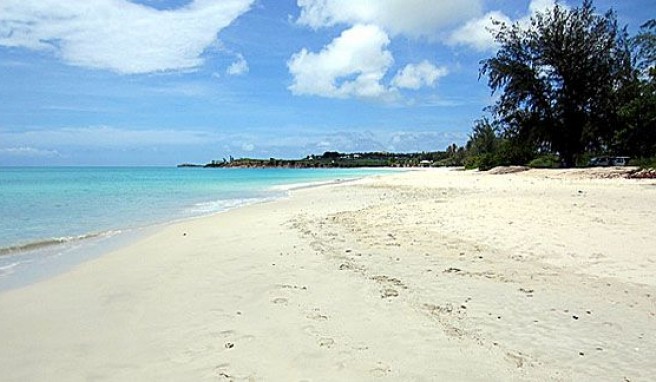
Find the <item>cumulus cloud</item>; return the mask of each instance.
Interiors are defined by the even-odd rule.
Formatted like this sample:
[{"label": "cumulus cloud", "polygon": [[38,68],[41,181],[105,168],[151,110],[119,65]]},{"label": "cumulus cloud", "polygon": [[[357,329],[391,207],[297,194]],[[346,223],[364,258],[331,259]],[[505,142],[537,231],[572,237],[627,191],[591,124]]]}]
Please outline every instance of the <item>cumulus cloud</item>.
[{"label": "cumulus cloud", "polygon": [[409,64],[399,71],[390,83],[395,87],[416,90],[424,86],[434,86],[436,82],[439,78],[448,75],[448,70],[444,67],[438,67],[425,60],[418,64]]},{"label": "cumulus cloud", "polygon": [[484,51],[495,48],[494,33],[495,28],[494,21],[499,21],[508,24],[512,22],[510,18],[501,12],[497,11],[493,11],[480,18],[471,20],[457,30],[449,37],[448,42],[452,45],[465,45],[479,51]]},{"label": "cumulus cloud", "polygon": [[315,95],[336,98],[358,97],[363,98],[377,98],[385,95],[389,90],[380,82],[393,62],[393,56],[387,48],[390,41],[386,33],[375,25],[356,25],[344,31],[328,45],[323,48],[320,52],[316,53],[303,49],[291,57],[287,64],[290,72],[293,76],[293,83],[289,88],[295,95]]},{"label": "cumulus cloud", "polygon": [[361,24],[373,24],[377,25],[392,35],[405,35],[411,37],[431,36],[442,29],[473,17],[480,14],[482,0],[365,0],[354,1],[332,0],[298,0],[297,4],[301,9],[301,13],[297,23],[309,26],[315,29],[340,24],[352,25]]},{"label": "cumulus cloud", "polygon": [[197,68],[203,63],[202,53],[215,42],[218,33],[251,7],[254,0],[225,0],[220,2],[209,0],[196,0],[185,6],[174,10],[159,10],[125,0],[68,1],[54,0],[3,0],[0,4],[0,46],[17,47],[50,52],[72,65],[109,70],[126,74]]},{"label": "cumulus cloud", "polygon": [[319,52],[312,52],[305,48],[293,55],[287,63],[294,82],[289,88],[295,95],[311,95],[335,98],[361,98],[391,100],[398,99],[401,89],[417,90],[423,87],[433,87],[439,78],[447,74],[446,68],[436,66],[426,61],[408,64],[398,72],[392,80],[385,79],[394,61],[393,55],[389,48],[391,38],[402,35],[409,38],[427,37],[431,41],[450,26],[480,14],[482,0],[463,0],[455,2],[450,0],[367,0],[353,1],[331,0],[296,0],[301,12],[297,22],[315,29],[344,25],[346,29]]},{"label": "cumulus cloud", "polygon": [[459,45],[468,46],[479,51],[496,50],[497,46],[493,36],[495,32],[498,28],[493,21],[501,22],[507,25],[517,22],[521,24],[528,25],[530,21],[530,17],[537,12],[543,12],[554,7],[557,2],[554,0],[532,0],[528,7],[528,12],[524,17],[514,20],[500,11],[495,11],[489,12],[482,17],[472,19],[452,33],[446,41],[452,45]]},{"label": "cumulus cloud", "polygon": [[247,62],[241,54],[237,54],[237,60],[230,65],[226,70],[227,75],[237,76],[242,75],[248,72],[249,71],[249,67]]}]

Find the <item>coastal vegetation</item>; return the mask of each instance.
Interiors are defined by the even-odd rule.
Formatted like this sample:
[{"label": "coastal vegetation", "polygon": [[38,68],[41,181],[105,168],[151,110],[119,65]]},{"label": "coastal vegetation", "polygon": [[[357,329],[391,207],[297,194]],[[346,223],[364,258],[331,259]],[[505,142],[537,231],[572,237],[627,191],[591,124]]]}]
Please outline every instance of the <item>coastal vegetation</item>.
[{"label": "coastal vegetation", "polygon": [[[294,168],[345,168],[368,167],[410,167],[443,165],[441,166],[460,165],[462,160],[457,158],[458,152],[464,159],[464,149],[453,145],[445,151],[414,153],[364,152],[360,153],[342,153],[334,151],[327,151],[320,155],[309,155],[302,159],[282,159],[272,158],[266,159],[240,158],[236,159],[231,157],[229,159],[215,160],[202,167],[233,167],[250,168],[271,167]],[[187,168],[194,165],[180,165]]]},{"label": "coastal vegetation", "polygon": [[627,28],[619,26],[615,12],[611,10],[603,14],[597,12],[591,0],[586,0],[580,7],[568,8],[558,5],[547,11],[534,15],[527,24],[518,22],[510,25],[495,21],[497,29],[495,39],[500,47],[494,56],[481,62],[480,76],[485,77],[497,100],[485,110],[489,115],[476,122],[466,146],[465,167],[486,169],[498,165],[530,164],[541,167],[586,165],[591,157],[603,155],[630,156],[635,164],[654,165],[656,149],[656,20],[647,21],[636,36],[629,36]]}]

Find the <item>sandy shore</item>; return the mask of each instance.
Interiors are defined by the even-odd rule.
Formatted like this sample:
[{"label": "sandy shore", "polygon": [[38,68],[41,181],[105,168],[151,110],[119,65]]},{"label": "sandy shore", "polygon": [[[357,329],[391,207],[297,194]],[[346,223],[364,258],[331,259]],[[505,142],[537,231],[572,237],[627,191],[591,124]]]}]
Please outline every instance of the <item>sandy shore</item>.
[{"label": "sandy shore", "polygon": [[470,381],[649,381],[656,373],[656,181],[595,178],[582,171],[534,171],[502,175],[428,170],[393,174],[349,183],[294,191],[289,199],[251,206],[210,217],[176,223],[128,247],[83,264],[66,274],[0,295],[0,381]]}]

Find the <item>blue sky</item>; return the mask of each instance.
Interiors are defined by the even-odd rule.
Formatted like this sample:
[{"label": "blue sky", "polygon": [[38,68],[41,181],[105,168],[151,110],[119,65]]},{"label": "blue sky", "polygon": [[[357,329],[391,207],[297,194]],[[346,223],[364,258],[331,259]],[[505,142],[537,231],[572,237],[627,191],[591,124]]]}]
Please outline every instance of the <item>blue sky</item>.
[{"label": "blue sky", "polygon": [[[0,165],[170,165],[183,162],[203,163],[224,157],[274,157],[295,158],[326,151],[440,151],[453,142],[463,145],[474,121],[493,98],[484,80],[478,78],[479,61],[493,54],[495,48],[485,28],[493,18],[509,22],[525,22],[531,13],[553,5],[553,0],[297,0],[69,0],[1,0],[0,15]],[[613,1],[597,0],[595,4],[600,12],[614,7],[620,19],[633,33],[647,19],[656,15],[656,6],[652,0]],[[564,6],[580,4],[570,0]]]}]

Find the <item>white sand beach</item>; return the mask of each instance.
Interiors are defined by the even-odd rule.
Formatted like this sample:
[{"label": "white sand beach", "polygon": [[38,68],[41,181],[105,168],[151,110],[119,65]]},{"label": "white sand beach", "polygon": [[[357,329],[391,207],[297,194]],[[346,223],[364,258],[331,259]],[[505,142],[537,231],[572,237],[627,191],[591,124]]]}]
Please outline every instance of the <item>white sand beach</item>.
[{"label": "white sand beach", "polygon": [[535,170],[511,174],[434,170],[422,170],[372,177],[353,182],[292,191],[291,198],[249,206],[216,215],[172,224],[129,246],[77,266],[74,270],[44,281],[0,294],[0,381],[638,381],[652,381],[656,373],[656,181],[606,178],[591,170]]}]

